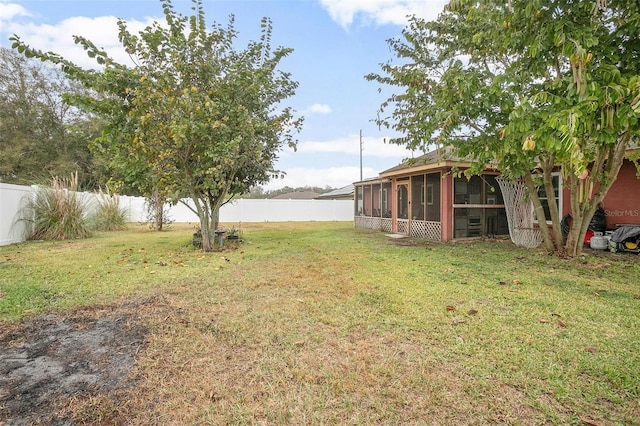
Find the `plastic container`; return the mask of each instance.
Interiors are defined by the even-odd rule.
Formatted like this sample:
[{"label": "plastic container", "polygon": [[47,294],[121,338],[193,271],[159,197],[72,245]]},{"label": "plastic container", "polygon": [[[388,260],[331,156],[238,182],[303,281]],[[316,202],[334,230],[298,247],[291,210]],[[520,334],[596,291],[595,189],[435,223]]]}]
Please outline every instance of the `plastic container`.
[{"label": "plastic container", "polygon": [[590,245],[591,240],[594,235],[594,232],[591,230],[587,230],[586,235],[585,233],[584,245]]},{"label": "plastic container", "polygon": [[595,235],[591,237],[590,242],[590,247],[593,249],[599,250],[603,250],[607,249],[608,245],[608,242],[606,238],[600,235]]}]

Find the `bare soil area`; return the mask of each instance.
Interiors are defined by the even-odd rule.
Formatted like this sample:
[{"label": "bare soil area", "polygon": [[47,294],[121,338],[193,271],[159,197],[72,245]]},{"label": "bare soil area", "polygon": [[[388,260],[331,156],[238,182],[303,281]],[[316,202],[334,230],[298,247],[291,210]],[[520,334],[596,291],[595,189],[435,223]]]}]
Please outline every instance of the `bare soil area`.
[{"label": "bare soil area", "polygon": [[34,317],[17,324],[0,324],[0,425],[28,425],[35,424],[62,425],[76,423],[66,408],[76,398],[89,398],[96,395],[115,392],[135,385],[128,377],[135,362],[136,354],[145,346],[147,331],[136,316],[136,308],[141,303],[132,303],[122,306],[95,306],[78,310],[67,316],[50,314]]}]

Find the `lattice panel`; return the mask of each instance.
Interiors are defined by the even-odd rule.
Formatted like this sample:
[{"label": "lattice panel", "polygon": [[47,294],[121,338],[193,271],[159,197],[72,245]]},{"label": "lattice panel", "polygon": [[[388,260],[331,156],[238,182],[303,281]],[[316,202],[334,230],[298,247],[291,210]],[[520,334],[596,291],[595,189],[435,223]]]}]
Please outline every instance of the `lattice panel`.
[{"label": "lattice panel", "polygon": [[369,218],[362,216],[356,216],[354,220],[355,224],[355,227],[360,228],[368,228],[368,220]]},{"label": "lattice panel", "polygon": [[381,229],[381,218],[370,217],[360,216],[356,216],[355,219],[355,227],[360,228],[379,230]]},{"label": "lattice panel", "polygon": [[[441,241],[441,226],[440,222],[421,221],[412,221],[410,231],[409,229],[409,220],[398,220],[397,224],[398,228],[397,232],[403,234],[411,235],[412,237],[423,238],[434,241]],[[392,219],[388,218],[381,218],[361,216],[354,217],[354,224],[356,228],[360,228],[376,230],[380,230],[383,232],[392,232]]]},{"label": "lattice panel", "polygon": [[413,237],[424,238],[433,241],[441,241],[441,226],[440,222],[422,221],[415,221],[415,220],[411,222],[411,236]]}]

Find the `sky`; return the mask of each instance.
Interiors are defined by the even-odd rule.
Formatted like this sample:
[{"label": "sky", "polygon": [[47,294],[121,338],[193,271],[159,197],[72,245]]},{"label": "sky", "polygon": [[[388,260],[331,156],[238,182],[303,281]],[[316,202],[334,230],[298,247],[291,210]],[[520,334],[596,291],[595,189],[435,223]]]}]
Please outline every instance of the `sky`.
[{"label": "sky", "polygon": [[[392,130],[378,127],[374,122],[381,104],[396,88],[382,87],[363,78],[367,73],[381,73],[381,64],[394,59],[386,40],[400,36],[410,14],[427,19],[435,19],[448,0],[203,0],[206,20],[209,26],[215,23],[226,25],[230,15],[234,15],[236,28],[239,32],[239,48],[243,48],[248,40],[259,40],[261,17],[269,17],[273,24],[272,46],[292,47],[294,52],[280,63],[280,70],[290,72],[299,85],[296,95],[284,102],[304,118],[303,130],[297,134],[297,151],[287,148],[280,152],[276,167],[286,173],[285,178],[273,180],[262,187],[268,190],[290,187],[311,186],[339,188],[363,178],[373,177],[409,157],[421,155],[384,141],[397,134]],[[9,36],[16,34],[29,45],[40,50],[56,52],[82,66],[95,68],[95,62],[87,57],[82,49],[74,45],[72,35],[83,35],[124,64],[128,60],[117,39],[117,18],[125,19],[131,31],[139,31],[154,21],[164,22],[160,0],[0,0],[0,46],[10,47]],[[185,15],[191,15],[191,0],[172,0],[175,10]],[[362,170],[360,166],[360,132],[362,132]]]}]

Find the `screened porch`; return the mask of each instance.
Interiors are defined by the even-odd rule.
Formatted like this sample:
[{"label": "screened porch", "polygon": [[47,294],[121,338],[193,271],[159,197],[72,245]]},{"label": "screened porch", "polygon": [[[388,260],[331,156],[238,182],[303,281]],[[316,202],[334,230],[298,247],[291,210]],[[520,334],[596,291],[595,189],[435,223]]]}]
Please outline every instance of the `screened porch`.
[{"label": "screened porch", "polygon": [[355,227],[360,228],[380,230],[386,232],[392,232],[392,205],[390,199],[392,191],[392,183],[388,180],[382,180],[376,179],[355,184],[355,208],[354,217]]}]

